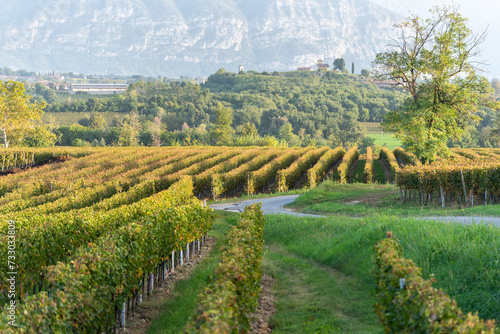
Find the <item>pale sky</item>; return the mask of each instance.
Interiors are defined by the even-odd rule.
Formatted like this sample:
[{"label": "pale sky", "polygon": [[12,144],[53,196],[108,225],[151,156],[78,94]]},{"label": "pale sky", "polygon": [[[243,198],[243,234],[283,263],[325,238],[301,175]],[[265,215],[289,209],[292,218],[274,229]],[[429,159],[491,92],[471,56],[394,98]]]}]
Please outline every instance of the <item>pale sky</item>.
[{"label": "pale sky", "polygon": [[469,19],[469,25],[475,32],[479,32],[487,28],[488,34],[484,43],[480,46],[481,54],[480,60],[483,60],[490,65],[485,68],[486,72],[482,74],[490,79],[495,78],[500,79],[500,1],[496,0],[433,0],[371,0],[371,1],[401,14],[407,18],[410,12],[424,18],[428,18],[432,15],[427,11],[435,5],[450,4],[454,4],[459,6],[459,12]]}]

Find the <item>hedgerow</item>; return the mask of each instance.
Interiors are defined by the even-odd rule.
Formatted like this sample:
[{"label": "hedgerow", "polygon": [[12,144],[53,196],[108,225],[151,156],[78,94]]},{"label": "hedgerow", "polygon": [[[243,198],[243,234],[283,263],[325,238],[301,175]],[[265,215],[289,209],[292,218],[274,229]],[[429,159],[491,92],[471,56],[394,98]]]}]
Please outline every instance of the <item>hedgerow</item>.
[{"label": "hedgerow", "polygon": [[366,157],[366,161],[364,169],[364,179],[366,183],[371,183],[373,182],[374,162],[373,156],[373,152],[371,147],[367,147]]},{"label": "hedgerow", "polygon": [[405,166],[410,165],[419,166],[423,164],[421,162],[413,153],[405,151],[404,149],[400,147],[396,147],[393,151],[393,153],[398,162]]},{"label": "hedgerow", "polygon": [[277,188],[279,192],[286,191],[293,188],[294,184],[299,178],[303,174],[314,164],[315,164],[322,155],[326,153],[329,149],[328,147],[325,147],[309,151],[300,157],[289,166],[288,168],[278,171],[276,178]]}]

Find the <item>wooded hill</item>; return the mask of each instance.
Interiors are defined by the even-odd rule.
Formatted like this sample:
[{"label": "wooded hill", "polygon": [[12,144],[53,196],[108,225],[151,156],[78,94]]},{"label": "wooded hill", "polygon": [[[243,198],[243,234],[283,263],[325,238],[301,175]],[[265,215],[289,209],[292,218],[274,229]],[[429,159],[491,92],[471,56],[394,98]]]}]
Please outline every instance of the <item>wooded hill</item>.
[{"label": "wooded hill", "polygon": [[[211,75],[206,83],[202,85],[186,82],[138,82],[131,84],[126,93],[103,98],[90,98],[85,101],[72,99],[69,95],[66,101],[49,104],[45,112],[118,112],[127,113],[137,110],[142,122],[152,122],[155,116],[160,115],[166,131],[171,132],[201,128],[205,130],[216,121],[215,112],[220,102],[233,110],[233,118],[232,127],[236,129],[236,135],[247,135],[255,128],[260,136],[269,135],[279,137],[280,128],[287,123],[291,124],[295,136],[313,138],[321,144],[330,144],[335,145],[358,142],[362,139],[362,130],[358,122],[363,121],[379,122],[388,111],[396,108],[403,102],[404,94],[400,92],[382,89],[372,84],[364,83],[363,77],[330,71],[326,72],[289,72],[259,73],[253,72],[237,74],[220,69],[217,73]],[[113,132],[111,127],[120,127],[120,121],[106,124],[107,132],[99,129],[100,135],[106,138],[106,143],[111,144],[118,139],[105,135]],[[142,144],[149,145],[148,130],[144,125],[140,140]],[[202,142],[206,140],[201,130],[192,134],[193,138]],[[89,134],[80,139],[91,141],[96,137]],[[71,139],[66,135],[67,139],[63,139],[62,144],[70,145]],[[63,129],[62,133],[67,133],[69,129]],[[84,129],[78,129],[80,135]]]}]

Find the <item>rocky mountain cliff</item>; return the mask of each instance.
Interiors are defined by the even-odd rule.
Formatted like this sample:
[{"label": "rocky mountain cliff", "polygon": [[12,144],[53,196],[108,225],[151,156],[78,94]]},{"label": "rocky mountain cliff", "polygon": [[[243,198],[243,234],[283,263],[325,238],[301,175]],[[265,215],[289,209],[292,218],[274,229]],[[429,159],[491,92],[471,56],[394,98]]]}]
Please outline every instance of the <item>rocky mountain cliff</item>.
[{"label": "rocky mountain cliff", "polygon": [[312,66],[319,58],[331,63],[334,58],[345,57],[348,69],[353,60],[357,72],[368,67],[377,52],[384,50],[394,30],[393,23],[402,18],[367,0],[77,0],[0,0],[0,66],[39,71],[70,71],[83,73],[160,75],[169,77],[188,76],[207,76],[222,67],[235,72],[241,63],[246,70],[270,71],[294,69],[299,66]]}]

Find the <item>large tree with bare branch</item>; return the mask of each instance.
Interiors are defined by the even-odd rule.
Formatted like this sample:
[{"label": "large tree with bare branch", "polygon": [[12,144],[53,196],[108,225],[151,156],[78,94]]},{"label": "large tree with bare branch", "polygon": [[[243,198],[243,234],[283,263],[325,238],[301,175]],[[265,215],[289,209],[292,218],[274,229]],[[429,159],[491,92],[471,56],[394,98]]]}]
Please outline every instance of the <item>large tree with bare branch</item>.
[{"label": "large tree with bare branch", "polygon": [[400,29],[400,36],[389,45],[390,51],[378,54],[374,63],[375,73],[381,78],[391,80],[394,85],[402,87],[409,92],[409,96],[400,110],[389,112],[381,126],[386,130],[394,133],[408,149],[414,152],[424,161],[432,161],[439,155],[447,155],[449,150],[446,144],[450,140],[459,139],[465,128],[470,122],[478,122],[476,112],[480,106],[494,104],[490,98],[491,86],[486,78],[479,75],[481,63],[476,59],[479,54],[478,46],[485,40],[486,33],[474,34],[467,26],[467,20],[458,11],[457,7],[444,6],[431,9],[432,18],[424,20],[412,14],[408,20],[395,25]]}]

